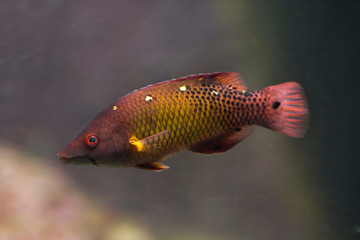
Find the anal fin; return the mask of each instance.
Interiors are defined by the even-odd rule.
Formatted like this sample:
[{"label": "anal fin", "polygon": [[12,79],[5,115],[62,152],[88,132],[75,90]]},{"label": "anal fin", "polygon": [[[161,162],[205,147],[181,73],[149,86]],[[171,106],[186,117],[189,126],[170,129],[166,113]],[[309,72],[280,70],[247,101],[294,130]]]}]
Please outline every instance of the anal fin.
[{"label": "anal fin", "polygon": [[190,147],[188,149],[194,152],[209,154],[218,153],[224,152],[230,149],[243,140],[251,134],[253,130],[253,126],[244,126],[240,128],[237,128],[219,137],[218,137],[201,142]]},{"label": "anal fin", "polygon": [[168,169],[169,167],[159,162],[148,162],[150,163],[146,163],[134,166],[137,168],[145,170],[149,170],[157,172],[163,171]]},{"label": "anal fin", "polygon": [[135,147],[136,151],[146,153],[151,153],[154,149],[155,148],[160,148],[166,141],[169,138],[170,134],[170,130],[166,130],[150,136],[146,138],[140,140],[138,139],[134,136],[130,137],[129,144]]}]

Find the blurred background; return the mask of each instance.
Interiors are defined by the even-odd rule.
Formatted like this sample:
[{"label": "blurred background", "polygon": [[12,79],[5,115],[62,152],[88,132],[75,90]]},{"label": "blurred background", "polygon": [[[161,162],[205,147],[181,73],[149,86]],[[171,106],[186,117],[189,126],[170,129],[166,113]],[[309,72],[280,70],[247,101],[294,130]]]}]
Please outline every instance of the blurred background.
[{"label": "blurred background", "polygon": [[[183,240],[242,239],[246,240],[291,239],[360,239],[359,135],[359,51],[359,28],[357,22],[360,5],[358,1],[349,1],[345,4],[337,1],[233,0],[211,1],[141,0],[13,0],[0,2],[0,239]],[[110,169],[91,166],[63,166],[55,154],[107,105],[128,92],[153,83],[192,74],[217,71],[233,71],[240,72],[252,90],[287,81],[297,81],[305,87],[311,113],[310,126],[304,139],[295,139],[258,127],[248,139],[226,153],[209,156],[188,152],[181,153],[165,162],[171,167],[168,171],[157,173],[135,169]]]}]

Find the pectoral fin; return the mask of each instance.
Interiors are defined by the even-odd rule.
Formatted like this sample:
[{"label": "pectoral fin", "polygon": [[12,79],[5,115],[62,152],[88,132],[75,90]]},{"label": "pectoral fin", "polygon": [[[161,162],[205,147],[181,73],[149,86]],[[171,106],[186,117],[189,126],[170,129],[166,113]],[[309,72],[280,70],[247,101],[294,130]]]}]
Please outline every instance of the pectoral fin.
[{"label": "pectoral fin", "polygon": [[160,148],[168,141],[165,141],[169,138],[170,134],[170,130],[166,130],[150,136],[146,138],[140,140],[138,139],[134,136],[130,137],[129,144],[135,147],[137,151],[145,153],[152,153],[154,149],[159,148]]},{"label": "pectoral fin", "polygon": [[137,168],[145,170],[149,170],[157,172],[163,171],[169,168],[169,167],[161,163],[157,162],[148,162],[150,163],[146,163],[134,166]]}]

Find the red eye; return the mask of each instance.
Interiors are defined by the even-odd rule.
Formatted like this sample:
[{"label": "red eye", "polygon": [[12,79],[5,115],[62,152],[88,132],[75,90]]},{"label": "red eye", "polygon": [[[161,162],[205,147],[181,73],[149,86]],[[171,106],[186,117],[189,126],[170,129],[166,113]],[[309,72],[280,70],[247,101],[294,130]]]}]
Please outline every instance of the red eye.
[{"label": "red eye", "polygon": [[99,141],[99,139],[95,134],[91,133],[87,135],[86,138],[86,144],[90,147],[96,147],[98,145]]}]

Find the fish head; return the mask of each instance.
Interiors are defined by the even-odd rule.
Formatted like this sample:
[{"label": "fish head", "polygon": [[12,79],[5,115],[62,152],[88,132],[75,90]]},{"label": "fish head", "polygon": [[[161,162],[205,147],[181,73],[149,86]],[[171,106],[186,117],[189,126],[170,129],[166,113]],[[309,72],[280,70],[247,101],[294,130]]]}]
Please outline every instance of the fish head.
[{"label": "fish head", "polygon": [[122,158],[126,150],[127,144],[129,138],[126,130],[120,126],[116,126],[109,124],[106,126],[99,127],[98,124],[93,123],[81,131],[79,135],[77,136],[60,151],[57,155],[64,164],[72,164],[83,165],[92,164],[96,166],[101,166],[114,167],[123,165]]}]

